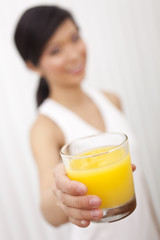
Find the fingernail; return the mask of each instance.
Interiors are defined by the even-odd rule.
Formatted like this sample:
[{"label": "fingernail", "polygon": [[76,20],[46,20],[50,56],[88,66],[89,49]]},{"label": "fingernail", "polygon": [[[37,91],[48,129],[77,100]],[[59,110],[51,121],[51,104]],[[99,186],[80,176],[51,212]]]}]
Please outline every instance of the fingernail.
[{"label": "fingernail", "polygon": [[92,212],[91,210],[91,215],[92,217],[97,219],[98,217],[99,219],[100,214],[98,210],[93,210]]},{"label": "fingernail", "polygon": [[83,220],[82,219],[81,224],[84,226],[88,224],[88,222],[84,220]]},{"label": "fingernail", "polygon": [[91,198],[89,201],[89,204],[92,206],[100,206],[100,204],[101,204],[99,199],[95,198]]},{"label": "fingernail", "polygon": [[86,188],[82,186],[78,186],[76,190],[78,194],[85,194],[86,192]]}]

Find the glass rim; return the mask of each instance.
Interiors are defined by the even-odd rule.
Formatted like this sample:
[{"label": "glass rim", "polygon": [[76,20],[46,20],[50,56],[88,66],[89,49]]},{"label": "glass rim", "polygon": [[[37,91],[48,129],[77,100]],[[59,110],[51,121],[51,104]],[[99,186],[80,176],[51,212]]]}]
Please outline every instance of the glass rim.
[{"label": "glass rim", "polygon": [[[118,149],[126,142],[127,142],[128,138],[128,136],[122,132],[102,132],[100,133],[99,133],[83,137],[76,139],[69,143],[64,145],[60,150],[60,155],[66,158],[75,159],[82,159],[86,158],[95,157],[105,154],[112,152]],[[85,156],[80,156],[65,154],[63,151],[72,144],[76,142],[84,139],[91,138],[98,136],[100,136],[101,135],[120,135],[124,137],[125,138],[122,143],[119,144],[115,146],[109,150],[96,154],[89,155]]]}]

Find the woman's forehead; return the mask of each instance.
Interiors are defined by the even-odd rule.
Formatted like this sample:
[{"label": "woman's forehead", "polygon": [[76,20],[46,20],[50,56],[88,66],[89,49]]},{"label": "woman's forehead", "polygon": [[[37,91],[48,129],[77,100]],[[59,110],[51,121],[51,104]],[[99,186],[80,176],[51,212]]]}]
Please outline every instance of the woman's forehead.
[{"label": "woman's forehead", "polygon": [[46,45],[46,47],[62,42],[72,35],[74,32],[78,30],[76,26],[72,21],[73,20],[68,19],[66,20],[59,26],[55,32],[51,37]]}]

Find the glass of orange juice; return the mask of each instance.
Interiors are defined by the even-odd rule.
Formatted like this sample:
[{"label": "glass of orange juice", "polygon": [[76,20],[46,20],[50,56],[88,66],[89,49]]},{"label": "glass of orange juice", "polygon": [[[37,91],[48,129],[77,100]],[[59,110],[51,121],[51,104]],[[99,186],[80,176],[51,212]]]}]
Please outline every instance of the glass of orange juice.
[{"label": "glass of orange juice", "polygon": [[120,220],[129,215],[133,212],[136,207],[136,200],[135,193],[130,156],[128,142],[128,138],[125,134],[121,133],[116,133],[100,133],[96,135],[90,136],[75,140],[69,144],[63,146],[60,152],[63,161],[65,166],[68,177],[72,180],[75,180],[83,183],[87,186],[88,190],[87,194],[92,195],[96,195],[100,197],[102,201],[101,207],[103,210],[103,217],[99,220],[94,222],[112,222]]}]

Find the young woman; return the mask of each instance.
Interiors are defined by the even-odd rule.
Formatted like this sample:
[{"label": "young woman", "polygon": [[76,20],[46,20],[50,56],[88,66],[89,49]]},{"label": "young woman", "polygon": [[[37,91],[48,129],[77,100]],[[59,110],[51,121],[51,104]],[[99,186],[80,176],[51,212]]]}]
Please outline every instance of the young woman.
[{"label": "young woman", "polygon": [[[121,106],[118,97],[113,94],[100,91],[85,87],[82,83],[85,77],[86,57],[87,53],[85,44],[80,35],[79,29],[77,24],[69,12],[61,8],[54,6],[38,6],[27,10],[20,19],[17,25],[15,33],[15,42],[18,50],[29,69],[37,72],[40,77],[40,81],[37,93],[38,117],[31,130],[31,143],[32,149],[37,165],[39,172],[41,199],[41,210],[46,220],[53,226],[59,226],[65,223],[70,222],[80,227],[89,227],[90,221],[100,219],[103,215],[102,209],[100,209],[101,199],[97,196],[92,196],[86,195],[87,189],[84,184],[70,180],[67,176],[63,165],[61,162],[59,151],[63,145],[77,138],[82,137],[100,132],[111,131],[121,131],[125,132],[132,137],[129,129],[121,111]],[[75,227],[68,223],[66,226],[71,228],[70,237],[68,232],[67,239],[75,239],[79,238],[88,239],[121,239],[125,240],[132,239],[152,239],[158,239],[157,233],[153,223],[146,197],[142,192],[143,186],[139,177],[136,191],[139,202],[136,211],[130,217],[113,224],[93,224],[88,228],[84,229]],[[147,204],[144,210],[143,204]]]}]

